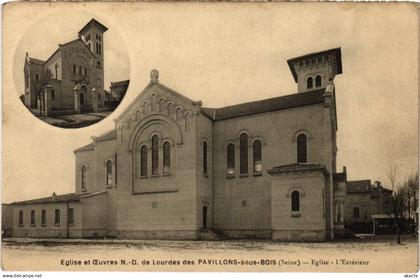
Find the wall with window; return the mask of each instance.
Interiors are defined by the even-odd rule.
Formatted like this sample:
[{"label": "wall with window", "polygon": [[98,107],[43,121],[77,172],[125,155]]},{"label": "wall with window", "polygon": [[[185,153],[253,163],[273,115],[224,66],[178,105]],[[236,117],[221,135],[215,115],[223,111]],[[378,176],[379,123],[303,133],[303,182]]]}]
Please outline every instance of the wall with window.
[{"label": "wall with window", "polygon": [[[76,193],[94,192],[98,190],[98,186],[96,184],[96,167],[95,150],[88,150],[84,151],[75,153],[75,159],[76,163],[75,168],[75,189]],[[82,186],[82,178],[84,181],[84,186]],[[84,168],[84,176],[83,178],[82,171]]]},{"label": "wall with window", "polygon": [[[13,218],[14,216],[13,233],[13,237],[52,238],[67,238],[67,228],[68,230],[70,238],[81,238],[81,232],[82,223],[81,212],[81,205],[77,202],[70,202],[68,208],[73,210],[73,222],[68,224],[67,211],[67,207],[66,203],[49,203],[25,205],[13,205]],[[56,214],[58,214],[58,219],[56,218]]]},{"label": "wall with window", "polygon": [[196,117],[196,149],[197,147],[196,156],[197,164],[196,168],[197,184],[197,228],[203,228],[203,207],[207,207],[207,219],[206,224],[207,228],[211,228],[213,221],[212,190],[213,192],[213,142],[212,121],[208,118],[201,114]]},{"label": "wall with window", "polygon": [[[195,238],[197,227],[197,164],[197,137],[195,127],[195,110],[199,109],[193,103],[157,85],[151,85],[135,102],[122,118],[117,120],[117,150],[119,157],[118,200],[118,218],[117,228],[120,237],[137,237],[147,238],[168,236],[182,238]],[[142,166],[142,153],[148,155],[143,161],[147,167]],[[169,152],[169,163],[164,163]],[[169,150],[165,154],[165,145],[167,149],[169,143]]]},{"label": "wall with window", "polygon": [[[371,216],[370,211],[371,205],[370,192],[364,192],[362,193],[347,193],[344,203],[344,221],[348,223],[351,222],[371,222]],[[358,208],[358,218],[355,214],[355,208]]]},{"label": "wall with window", "polygon": [[[37,92],[40,92],[42,88],[41,83],[41,78],[43,75],[43,67],[44,66],[32,63],[30,64],[26,64],[25,69],[26,82],[25,83],[25,104],[27,107],[36,108],[37,106]],[[37,77],[38,75],[38,79],[37,81]]]},{"label": "wall with window", "polygon": [[[214,175],[215,223],[216,227],[235,230],[256,229],[262,230],[262,238],[271,228],[270,206],[271,194],[271,180],[265,171],[275,166],[298,163],[298,142],[297,138],[299,134],[306,134],[306,162],[325,164],[329,170],[332,165],[330,115],[330,111],[321,104],[255,115],[215,122],[213,135],[214,153]],[[247,134],[247,166],[241,170],[241,134]],[[230,144],[234,144],[234,171],[228,169],[228,148]],[[254,156],[254,149],[259,150],[254,144],[257,139],[261,141],[261,158]],[[261,161],[254,164],[254,160]],[[247,205],[242,206],[244,200]]]},{"label": "wall with window", "polygon": [[326,212],[324,203],[325,199],[324,193],[326,180],[321,172],[307,172],[303,173],[291,173],[284,175],[274,175],[271,187],[271,219],[273,232],[272,237],[279,240],[317,240],[321,241],[326,239]]}]

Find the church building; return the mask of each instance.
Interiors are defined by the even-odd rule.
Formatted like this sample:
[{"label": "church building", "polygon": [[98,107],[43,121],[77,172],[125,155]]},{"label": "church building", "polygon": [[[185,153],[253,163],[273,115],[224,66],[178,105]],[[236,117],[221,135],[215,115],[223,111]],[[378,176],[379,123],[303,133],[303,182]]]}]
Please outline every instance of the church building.
[{"label": "church building", "polygon": [[49,116],[56,111],[65,111],[75,113],[82,113],[88,111],[97,111],[104,106],[104,52],[103,37],[108,28],[94,19],[92,19],[79,31],[78,38],[69,42],[58,45],[58,49],[45,61],[30,57],[27,52],[24,67],[24,76],[25,88],[23,100],[25,105],[32,110],[45,116]]},{"label": "church building", "polygon": [[[339,173],[336,166],[337,146],[337,130],[336,95],[334,81],[335,76],[342,73],[341,48],[337,48],[293,58],[287,61],[298,90],[293,94],[220,108],[208,108],[200,101],[190,99],[159,82],[159,72],[153,69],[150,82],[127,108],[115,118],[115,128],[100,136],[92,136],[92,142],[74,151],[76,175],[75,193],[13,203],[14,211],[13,237],[46,237],[83,238],[100,237],[146,239],[260,238],[289,241],[322,241],[332,239],[344,230],[347,175],[345,169]],[[93,57],[89,51],[105,29],[92,21],[81,32],[85,38],[72,44],[87,51]],[[78,54],[61,68],[76,66],[75,77],[79,72],[78,67],[91,66]],[[86,43],[88,35],[93,43],[87,47]],[[80,76],[80,89],[85,84]]]}]

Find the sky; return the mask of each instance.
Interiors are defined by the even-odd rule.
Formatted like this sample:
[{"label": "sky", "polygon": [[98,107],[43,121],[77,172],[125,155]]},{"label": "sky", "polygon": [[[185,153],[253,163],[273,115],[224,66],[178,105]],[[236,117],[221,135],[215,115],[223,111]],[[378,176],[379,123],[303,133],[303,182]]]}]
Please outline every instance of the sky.
[{"label": "sky", "polygon": [[[194,100],[201,100],[206,107],[219,107],[295,93],[297,89],[286,59],[341,46],[343,73],[335,77],[338,121],[338,169],[346,166],[349,180],[362,179],[381,180],[386,184],[390,165],[398,166],[400,180],[418,170],[418,11],[415,4],[381,3],[204,3],[119,3],[117,9],[110,3],[31,3],[31,7],[24,3],[9,3],[4,12],[3,75],[3,149],[2,202],[9,202],[72,192],[75,186],[75,163],[73,150],[89,143],[92,135],[99,135],[114,128],[114,120],[148,83],[150,70],[159,69],[160,82]],[[44,59],[61,43],[74,39],[79,29],[93,16],[110,29],[105,34],[105,81],[130,78],[130,86],[122,103],[109,117],[94,125],[80,129],[70,130],[53,127],[35,118],[19,101],[18,96],[23,87],[23,58],[26,51],[37,58]]]}]

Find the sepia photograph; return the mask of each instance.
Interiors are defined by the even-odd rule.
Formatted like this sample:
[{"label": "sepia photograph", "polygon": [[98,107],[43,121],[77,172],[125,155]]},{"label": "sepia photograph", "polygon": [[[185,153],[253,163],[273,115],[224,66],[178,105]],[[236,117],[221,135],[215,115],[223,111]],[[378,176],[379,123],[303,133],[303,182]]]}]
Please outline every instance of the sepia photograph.
[{"label": "sepia photograph", "polygon": [[276,272],[416,273],[418,269],[418,202],[419,192],[418,161],[418,115],[419,29],[418,6],[413,3],[225,3],[146,3],[136,2],[32,3],[14,2],[3,6],[3,116],[2,219],[1,264],[3,271]]}]

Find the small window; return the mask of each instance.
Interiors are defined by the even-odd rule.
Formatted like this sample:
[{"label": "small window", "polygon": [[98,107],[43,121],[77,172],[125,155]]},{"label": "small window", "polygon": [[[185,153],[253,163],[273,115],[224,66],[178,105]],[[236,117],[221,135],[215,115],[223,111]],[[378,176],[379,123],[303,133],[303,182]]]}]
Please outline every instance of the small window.
[{"label": "small window", "polygon": [[297,138],[297,162],[300,163],[307,163],[307,139],[306,135],[302,133],[303,134],[299,134]]},{"label": "small window", "polygon": [[319,75],[317,75],[315,79],[315,86],[317,87],[321,87],[321,76]]},{"label": "small window", "polygon": [[90,41],[91,37],[90,38],[90,33],[88,36],[87,34],[86,41]]},{"label": "small window", "polygon": [[152,138],[152,175],[158,175],[159,173],[159,140],[157,135],[154,135]]},{"label": "small window", "polygon": [[261,174],[262,172],[262,148],[261,143],[259,140],[255,140],[253,144],[253,168],[254,174]]},{"label": "small window", "polygon": [[300,211],[300,196],[299,192],[295,190],[295,191],[292,192],[291,197],[291,209],[293,212],[297,212]]},{"label": "small window", "polygon": [[353,212],[353,217],[355,218],[359,218],[360,216],[360,214],[359,207],[354,207]]},{"label": "small window", "polygon": [[46,225],[47,218],[46,214],[46,210],[44,209],[43,208],[41,215],[41,225]]},{"label": "small window", "polygon": [[68,223],[69,225],[73,225],[74,223],[74,208],[69,208],[68,211]]},{"label": "small window", "polygon": [[31,210],[30,218],[30,222],[31,226],[35,226],[35,211],[33,210]]},{"label": "small window", "polygon": [[142,145],[140,153],[141,156],[140,175],[143,177],[147,176],[147,147]]},{"label": "small window", "polygon": [[87,68],[84,68],[84,75],[87,76],[88,75]]},{"label": "small window", "polygon": [[163,172],[165,175],[169,175],[171,171],[170,167],[170,144],[169,142],[165,142],[163,146]]},{"label": "small window", "polygon": [[98,100],[101,100],[101,93],[98,93]]},{"label": "small window", "polygon": [[76,72],[76,66],[77,65],[73,64],[72,70],[75,75]]},{"label": "small window", "polygon": [[248,174],[248,136],[246,133],[242,133],[240,136],[240,174]]},{"label": "small window", "polygon": [[54,102],[55,98],[55,91],[56,90],[52,89],[51,94],[51,98]]},{"label": "small window", "polygon": [[22,226],[23,226],[23,211],[19,211],[19,225]]},{"label": "small window", "polygon": [[81,76],[82,72],[82,68],[83,67],[79,66],[79,73]]},{"label": "small window", "polygon": [[227,147],[227,175],[229,176],[233,176],[235,173],[235,147],[233,143],[230,143]]},{"label": "small window", "polygon": [[81,188],[82,190],[86,189],[87,173],[87,166],[85,165],[83,165],[81,171]]},{"label": "small window", "polygon": [[307,89],[309,89],[313,88],[313,78],[311,77],[310,76],[307,80]]},{"label": "small window", "polygon": [[106,164],[106,184],[108,185],[112,185],[112,161],[110,160],[108,160]]},{"label": "small window", "polygon": [[35,76],[35,80],[38,81],[39,81],[40,77],[39,79],[39,74],[36,74]]},{"label": "small window", "polygon": [[55,225],[60,225],[60,211],[59,209],[55,209],[55,214],[54,221]]},{"label": "small window", "polygon": [[203,142],[202,152],[203,166],[203,174],[206,175],[207,175],[208,171],[207,164],[207,142]]}]

